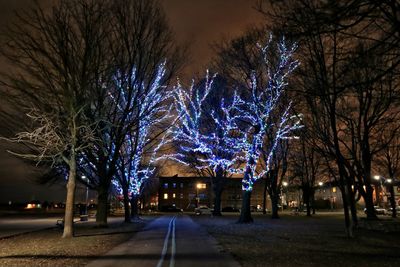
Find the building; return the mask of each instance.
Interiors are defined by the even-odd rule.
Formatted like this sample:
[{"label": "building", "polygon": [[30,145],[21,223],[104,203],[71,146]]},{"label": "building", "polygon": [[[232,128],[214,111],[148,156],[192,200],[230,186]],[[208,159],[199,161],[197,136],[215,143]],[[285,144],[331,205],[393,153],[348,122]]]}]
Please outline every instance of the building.
[{"label": "building", "polygon": [[[172,205],[187,211],[193,210],[197,206],[205,205],[209,207],[213,206],[211,179],[208,177],[179,177],[177,175],[170,177],[159,177],[158,202],[158,208]],[[343,207],[342,196],[340,190],[335,183],[321,183],[315,187],[315,207],[318,209],[340,209]],[[221,207],[231,207],[237,209],[241,209],[242,199],[241,178],[229,178],[225,184],[221,199]],[[290,186],[286,185],[281,187],[280,196],[280,205],[284,208],[294,208],[303,206],[302,191],[298,186]],[[262,179],[255,183],[252,194],[251,205],[259,210],[262,210],[264,194],[264,184]],[[388,193],[386,189],[377,190],[380,186],[376,182],[374,185],[374,202],[386,208],[390,206],[388,198]],[[396,203],[400,204],[400,186],[394,186],[395,192]],[[271,210],[271,200],[267,194],[266,203],[267,210]],[[364,205],[362,198],[358,201],[358,207],[363,209]]]},{"label": "building", "polygon": [[[196,206],[205,205],[211,207],[213,206],[211,179],[208,177],[179,177],[177,175],[170,177],[159,177],[159,182],[158,203],[159,209],[164,206],[172,205],[185,210],[193,210]],[[241,178],[229,178],[224,187],[221,200],[221,207],[231,207],[237,209],[241,209],[242,199],[242,193]],[[263,204],[263,184],[261,180],[255,184],[252,195],[251,205],[260,209]],[[268,197],[267,202],[267,209],[270,209],[270,201]]]}]

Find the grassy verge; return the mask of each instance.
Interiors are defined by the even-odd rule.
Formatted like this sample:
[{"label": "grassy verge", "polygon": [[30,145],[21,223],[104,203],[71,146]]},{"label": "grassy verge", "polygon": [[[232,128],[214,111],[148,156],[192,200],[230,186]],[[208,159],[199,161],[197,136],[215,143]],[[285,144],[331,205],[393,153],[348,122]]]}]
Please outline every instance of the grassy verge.
[{"label": "grassy verge", "polygon": [[254,216],[255,222],[251,224],[236,224],[237,216],[225,216],[220,218],[198,217],[193,219],[205,227],[210,234],[215,237],[225,250],[229,251],[240,262],[243,267],[258,266],[339,266],[343,267],[352,266],[400,266],[400,233],[386,233],[361,229],[357,229],[355,238],[351,239],[346,238],[344,232],[343,217],[338,215],[334,216],[326,214],[312,217],[284,215],[276,221],[262,215]]},{"label": "grassy verge", "polygon": [[121,219],[110,223],[108,228],[96,228],[94,222],[78,223],[75,226],[75,237],[71,239],[61,239],[62,230],[56,228],[25,234],[0,241],[0,266],[82,266],[102,255],[117,245],[129,239],[137,232],[141,230],[150,219],[129,224],[122,223]]}]

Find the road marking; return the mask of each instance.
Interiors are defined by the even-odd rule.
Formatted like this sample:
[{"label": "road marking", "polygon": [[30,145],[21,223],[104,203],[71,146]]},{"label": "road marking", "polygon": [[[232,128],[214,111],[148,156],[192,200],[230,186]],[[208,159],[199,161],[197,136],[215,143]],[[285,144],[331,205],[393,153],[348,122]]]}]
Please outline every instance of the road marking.
[{"label": "road marking", "polygon": [[175,259],[174,259],[176,251],[176,246],[175,235],[175,231],[176,225],[175,227],[176,218],[173,223],[172,237],[171,244],[171,254],[170,263],[169,267],[174,267]]},{"label": "road marking", "polygon": [[163,262],[165,258],[168,248],[169,237],[170,237],[172,231],[172,239],[171,244],[172,242],[171,252],[170,267],[174,267],[174,258],[176,250],[175,233],[175,224],[176,216],[174,216],[169,223],[168,228],[168,230],[166,236],[164,240],[163,251],[162,249],[161,257],[157,265],[157,267],[162,267]]}]

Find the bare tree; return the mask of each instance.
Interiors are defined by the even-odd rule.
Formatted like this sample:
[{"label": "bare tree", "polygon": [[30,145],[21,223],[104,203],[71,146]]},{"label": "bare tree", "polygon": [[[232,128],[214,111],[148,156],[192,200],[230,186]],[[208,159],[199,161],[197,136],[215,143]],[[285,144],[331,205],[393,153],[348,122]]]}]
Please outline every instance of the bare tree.
[{"label": "bare tree", "polygon": [[12,154],[38,162],[50,162],[52,166],[66,166],[67,191],[63,238],[73,237],[73,217],[77,164],[78,154],[84,149],[90,148],[94,140],[93,130],[97,127],[95,122],[89,120],[84,114],[84,108],[88,105],[92,86],[97,83],[96,74],[102,71],[103,54],[102,45],[105,38],[102,26],[107,24],[104,20],[105,6],[103,1],[91,2],[80,0],[72,1],[61,1],[47,14],[37,3],[32,10],[18,15],[19,20],[7,34],[8,42],[2,53],[9,59],[13,69],[8,73],[2,75],[2,93],[8,100],[8,104],[16,110],[27,114],[27,120],[26,129],[18,133],[16,137],[8,140],[22,144],[29,148],[28,152],[22,150]]},{"label": "bare tree", "polygon": [[[376,91],[362,95],[361,91],[371,88],[371,84],[380,84],[398,66],[399,60],[395,55],[396,49],[392,42],[385,38],[390,36],[384,32],[392,26],[386,24],[379,27],[381,19],[376,5],[361,5],[361,1],[352,1],[344,2],[307,0],[303,1],[260,1],[258,9],[265,14],[277,30],[289,34],[298,40],[302,48],[300,53],[304,63],[300,73],[298,82],[311,112],[316,136],[325,156],[336,161],[339,184],[343,198],[347,234],[352,237],[352,224],[357,222],[353,187],[358,187],[365,201],[369,218],[375,217],[372,201],[372,195],[370,167],[373,153],[370,148],[372,140],[376,137],[373,132],[378,126],[381,118],[387,116],[388,106],[382,105],[390,94],[381,95]],[[368,55],[384,58],[384,64],[369,73],[368,77],[365,75],[357,76],[357,80],[348,79],[349,74],[356,72],[360,68],[360,64]],[[342,116],[359,116],[360,123],[353,123],[354,133],[360,133],[362,147],[356,147],[351,140],[345,140],[349,124],[344,121]],[[359,88],[360,96],[358,104],[348,105],[355,88]],[[362,53],[357,53],[357,45],[361,42],[367,49]],[[269,2],[269,9],[263,7],[264,2]],[[352,214],[353,222],[351,222],[348,206]],[[348,111],[356,106],[361,109]],[[359,188],[365,184],[366,190]],[[374,103],[382,103],[374,107]]]},{"label": "bare tree", "polygon": [[312,213],[315,214],[315,190],[318,181],[322,181],[324,159],[318,152],[318,146],[314,142],[315,140],[312,136],[312,129],[306,128],[307,125],[301,135],[300,142],[301,145],[296,149],[295,147],[290,154],[291,160],[291,165],[290,167],[293,181],[299,184],[303,194],[303,202],[306,206],[307,212],[307,216],[311,216],[311,207],[312,209]]}]

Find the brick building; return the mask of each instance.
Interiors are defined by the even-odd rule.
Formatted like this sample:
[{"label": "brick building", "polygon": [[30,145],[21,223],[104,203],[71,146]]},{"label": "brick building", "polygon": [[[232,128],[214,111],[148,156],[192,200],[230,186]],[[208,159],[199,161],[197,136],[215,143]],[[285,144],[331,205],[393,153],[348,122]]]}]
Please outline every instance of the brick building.
[{"label": "brick building", "polygon": [[[171,205],[187,210],[193,210],[196,206],[203,205],[212,207],[213,203],[213,199],[212,198],[213,194],[210,179],[209,177],[178,177],[177,175],[170,177],[159,177],[159,181],[158,204],[159,208],[164,206]],[[240,178],[230,178],[225,185],[221,200],[221,207],[227,207],[240,208],[242,199],[241,180]],[[251,206],[262,207],[263,199],[263,185],[260,183],[256,183],[253,190]],[[270,209],[270,201],[267,199],[267,208]]]}]

